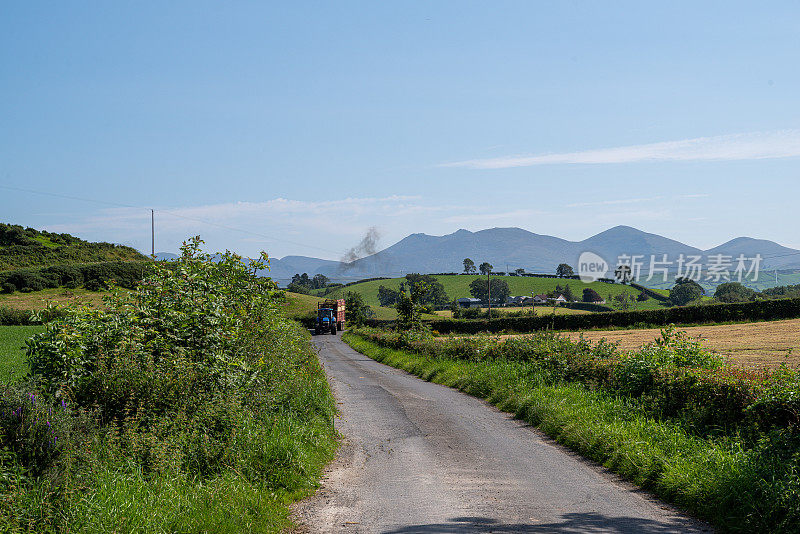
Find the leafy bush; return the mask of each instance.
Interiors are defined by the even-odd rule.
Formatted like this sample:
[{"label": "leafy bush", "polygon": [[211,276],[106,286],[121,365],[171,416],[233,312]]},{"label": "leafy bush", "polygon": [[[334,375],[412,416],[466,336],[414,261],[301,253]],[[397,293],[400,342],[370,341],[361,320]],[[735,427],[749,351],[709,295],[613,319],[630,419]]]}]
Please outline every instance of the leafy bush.
[{"label": "leafy bush", "polygon": [[[293,322],[284,318],[276,301],[281,293],[270,279],[256,277],[237,255],[226,254],[214,259],[200,252],[198,238],[183,246],[183,256],[175,262],[154,264],[152,273],[132,292],[114,291],[105,298],[108,312],[74,308],[28,341],[29,374],[25,395],[32,395],[29,407],[15,391],[3,390],[2,404],[11,408],[23,407],[24,425],[4,412],[0,437],[2,457],[17,473],[45,473],[41,478],[27,478],[0,490],[0,520],[32,530],[80,531],[86,516],[74,510],[92,510],[90,516],[108,516],[104,530],[120,523],[131,510],[146,503],[117,503],[105,493],[108,475],[119,482],[133,472],[148,489],[144,493],[158,494],[160,486],[178,481],[188,492],[229,479],[239,480],[230,491],[262,491],[273,496],[254,504],[255,508],[231,513],[253,513],[309,486],[333,448],[333,402],[322,370],[304,332]],[[214,531],[200,512],[183,531]],[[135,528],[148,531],[159,514],[140,513],[143,522]],[[50,440],[48,422],[72,437]],[[66,416],[55,410],[66,403],[71,408]],[[22,507],[7,507],[8,503],[30,503]]]}]

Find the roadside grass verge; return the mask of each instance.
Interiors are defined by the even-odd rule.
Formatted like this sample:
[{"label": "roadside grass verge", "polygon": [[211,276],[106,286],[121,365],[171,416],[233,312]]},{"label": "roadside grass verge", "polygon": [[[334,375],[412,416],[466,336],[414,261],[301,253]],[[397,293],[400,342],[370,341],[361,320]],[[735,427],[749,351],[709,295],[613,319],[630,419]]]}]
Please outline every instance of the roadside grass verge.
[{"label": "roadside grass verge", "polygon": [[705,437],[694,434],[675,419],[656,417],[636,399],[566,381],[555,382],[534,363],[497,358],[481,360],[426,356],[379,345],[348,332],[342,338],[356,350],[380,362],[408,371],[426,380],[452,387],[484,399],[534,425],[564,445],[600,463],[638,485],[713,523],[724,532],[797,532],[800,527],[800,478],[798,438],[790,428],[768,431],[753,443],[746,444],[734,434]]}]

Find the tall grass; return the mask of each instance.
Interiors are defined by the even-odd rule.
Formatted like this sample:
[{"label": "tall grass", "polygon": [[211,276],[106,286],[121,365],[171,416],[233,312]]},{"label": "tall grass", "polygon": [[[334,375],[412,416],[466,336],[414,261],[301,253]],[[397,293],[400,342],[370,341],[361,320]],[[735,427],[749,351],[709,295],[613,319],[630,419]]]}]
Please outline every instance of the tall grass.
[{"label": "tall grass", "polygon": [[677,420],[657,418],[636,398],[613,394],[602,389],[592,389],[581,383],[557,381],[534,362],[498,358],[465,359],[442,356],[433,357],[379,345],[353,334],[346,334],[344,338],[353,348],[376,360],[411,372],[427,380],[446,385],[488,400],[500,408],[537,426],[561,443],[602,464],[637,484],[707,519],[726,532],[798,532],[800,528],[800,471],[798,437],[791,429],[774,430],[764,434],[753,444],[747,444],[734,435],[705,438],[694,434]]}]

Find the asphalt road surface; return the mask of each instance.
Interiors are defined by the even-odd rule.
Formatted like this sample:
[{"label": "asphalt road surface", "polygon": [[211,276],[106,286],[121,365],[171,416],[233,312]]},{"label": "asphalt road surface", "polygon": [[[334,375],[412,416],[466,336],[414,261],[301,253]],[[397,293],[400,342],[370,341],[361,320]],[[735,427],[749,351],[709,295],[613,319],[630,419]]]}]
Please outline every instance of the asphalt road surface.
[{"label": "asphalt road surface", "polygon": [[644,492],[625,483],[606,470],[567,451],[536,430],[480,400],[446,387],[429,383],[365,357],[342,342],[338,336],[322,335],[313,340],[334,390],[340,412],[336,427],[345,441],[316,494],[295,507],[295,518],[307,532],[336,533],[589,533],[646,534],[682,532],[710,532],[711,528],[688,518]]}]

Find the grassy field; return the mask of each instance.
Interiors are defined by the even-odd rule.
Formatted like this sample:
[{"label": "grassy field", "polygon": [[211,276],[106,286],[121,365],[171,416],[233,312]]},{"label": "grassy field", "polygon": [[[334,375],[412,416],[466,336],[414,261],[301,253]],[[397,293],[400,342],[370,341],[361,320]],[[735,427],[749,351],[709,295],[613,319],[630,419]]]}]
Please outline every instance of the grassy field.
[{"label": "grassy field", "polygon": [[298,293],[286,292],[286,303],[282,305],[284,313],[289,317],[299,317],[316,311],[318,307],[318,302],[325,300],[322,298],[310,295],[306,295]]},{"label": "grassy field", "polygon": [[[691,336],[700,339],[704,347],[731,360],[734,365],[750,369],[767,368],[776,368],[783,364],[793,368],[800,368],[800,319],[789,320],[690,327],[679,328]],[[635,329],[606,331],[598,330],[564,333],[575,341],[582,335],[587,339],[594,341],[602,339],[617,343],[624,350],[635,350],[659,337],[661,329]]]},{"label": "grassy field", "polygon": [[[506,276],[496,278],[506,281],[513,296],[547,293],[554,290],[556,285],[569,285],[576,298],[580,298],[584,288],[588,287],[594,289],[607,301],[619,294],[628,291],[634,296],[638,295],[638,291],[623,285],[598,282],[586,284],[578,280]],[[354,291],[362,294],[364,301],[375,309],[379,307],[378,295],[378,288],[383,285],[396,291],[404,278],[369,281],[338,289],[330,294],[329,297],[340,298],[349,291]],[[484,278],[479,275],[444,275],[435,277],[444,287],[449,298],[454,299],[471,296],[469,290],[469,283],[478,278]],[[656,309],[663,305],[659,302],[652,298],[647,301],[634,303],[632,309]],[[658,290],[665,295],[669,292]]]},{"label": "grassy field", "polygon": [[17,292],[10,294],[0,294],[0,306],[6,307],[19,310],[35,310],[45,308],[49,302],[62,305],[71,304],[85,305],[100,308],[104,307],[102,296],[108,293],[96,291],[91,291],[81,288],[76,289],[54,288],[26,293]]},{"label": "grassy field", "polygon": [[43,331],[44,326],[0,326],[0,382],[4,383],[8,383],[27,373],[28,369],[25,359],[25,340],[37,333]]}]

